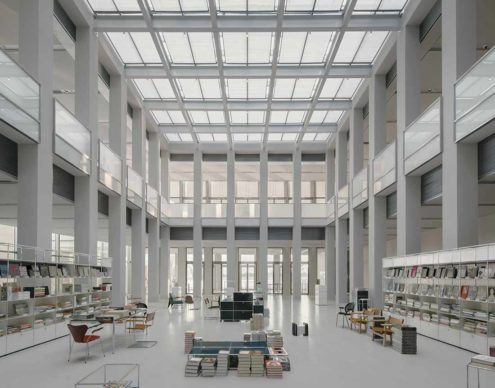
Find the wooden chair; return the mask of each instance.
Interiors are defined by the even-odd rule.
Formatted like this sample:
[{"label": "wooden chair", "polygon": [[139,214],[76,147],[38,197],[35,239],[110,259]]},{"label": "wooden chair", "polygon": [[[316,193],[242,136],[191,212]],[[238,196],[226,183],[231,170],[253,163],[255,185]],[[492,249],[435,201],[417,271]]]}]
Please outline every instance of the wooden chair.
[{"label": "wooden chair", "polygon": [[199,310],[199,307],[195,307],[194,304],[194,300],[192,296],[190,295],[186,295],[185,298],[184,303],[187,305],[192,305],[192,308],[189,310]]},{"label": "wooden chair", "polygon": [[99,325],[95,329],[91,330],[91,334],[87,335],[88,329],[88,325],[77,325],[67,324],[68,328],[72,338],[73,339],[69,338],[69,352],[68,361],[69,363],[72,351],[73,343],[86,344],[86,351],[85,364],[89,356],[89,343],[100,339],[100,343],[103,356],[105,356],[101,339],[101,336],[93,334],[103,329],[103,326]]},{"label": "wooden chair", "polygon": [[127,328],[128,332],[135,331],[133,332],[139,331],[144,332],[147,336],[148,328],[153,327],[155,312],[151,312],[141,317],[137,317],[133,318],[127,320]]},{"label": "wooden chair", "polygon": [[361,312],[353,312],[349,319],[351,331],[355,325],[359,328],[359,333],[361,333],[363,327],[366,334],[368,321],[370,317],[376,316],[380,314],[381,310],[378,308],[369,308]]},{"label": "wooden chair", "polygon": [[380,318],[375,318],[372,322],[370,328],[372,332],[371,337],[372,342],[375,338],[381,338],[383,342],[383,346],[387,345],[386,344],[387,336],[391,339],[389,340],[392,341],[392,333],[393,335],[392,327],[400,327],[403,325],[404,319],[400,319],[389,316],[386,320],[382,317]]}]

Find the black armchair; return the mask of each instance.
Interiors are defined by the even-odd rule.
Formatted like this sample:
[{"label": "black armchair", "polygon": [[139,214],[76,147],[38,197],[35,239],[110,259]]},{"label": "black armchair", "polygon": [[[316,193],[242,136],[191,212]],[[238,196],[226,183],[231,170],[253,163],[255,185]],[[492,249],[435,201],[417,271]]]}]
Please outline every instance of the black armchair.
[{"label": "black armchair", "polygon": [[344,306],[340,306],[336,318],[336,327],[338,322],[339,317],[342,317],[342,327],[344,327],[344,322],[348,322],[347,323],[348,326],[349,324],[348,320],[354,310],[355,305],[353,302],[349,302],[351,303],[348,303]]}]

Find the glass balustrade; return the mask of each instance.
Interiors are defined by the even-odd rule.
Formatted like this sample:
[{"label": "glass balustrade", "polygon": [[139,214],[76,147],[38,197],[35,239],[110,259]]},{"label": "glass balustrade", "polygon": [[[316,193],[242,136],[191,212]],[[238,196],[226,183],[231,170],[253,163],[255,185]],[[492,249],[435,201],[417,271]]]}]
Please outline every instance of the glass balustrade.
[{"label": "glass balustrade", "polygon": [[404,165],[405,173],[408,174],[425,164],[441,153],[441,134],[442,130],[441,123],[442,107],[441,98],[439,98],[428,107],[413,123],[408,126],[404,133]]},{"label": "glass balustrade", "polygon": [[488,52],[466,72],[455,84],[455,138],[456,142],[460,141],[473,133],[495,118],[495,47]]},{"label": "glass balustrade", "polygon": [[0,50],[0,119],[6,123],[12,128],[35,142],[40,142],[40,130],[39,126],[40,110],[40,85],[31,77],[12,59],[7,55],[4,51]]},{"label": "glass balustrade", "polygon": [[255,218],[259,217],[259,203],[236,203],[235,206],[235,217],[242,218]]},{"label": "glass balustrade", "polygon": [[55,117],[55,147],[54,152],[60,157],[85,174],[91,174],[91,132],[77,120],[74,115],[61,104],[54,99]]},{"label": "glass balustrade", "polygon": [[327,204],[325,203],[318,203],[304,204],[304,202],[301,206],[302,217],[305,218],[325,218],[326,216],[326,212]]},{"label": "glass balustrade", "polygon": [[294,205],[291,203],[269,203],[268,206],[268,217],[273,218],[292,218],[293,216],[293,211]]},{"label": "glass balustrade", "polygon": [[102,142],[100,140],[99,145],[98,174],[98,178],[99,182],[109,189],[121,195],[122,169],[122,162],[119,156],[115,153],[107,146]]},{"label": "glass balustrade", "polygon": [[368,166],[364,167],[353,179],[352,188],[352,204],[353,208],[357,207],[362,204],[368,200]]},{"label": "glass balustrade", "polygon": [[227,205],[224,203],[202,203],[202,209],[201,207],[202,217],[207,218],[224,218],[226,217],[227,209]]},{"label": "glass balustrade", "polygon": [[349,186],[345,185],[338,191],[337,206],[337,211],[338,217],[341,217],[346,215],[349,211]]},{"label": "glass balustrade", "polygon": [[143,194],[143,180],[140,174],[139,174],[128,166],[127,167],[127,199],[138,207],[142,208],[144,195]]},{"label": "glass balustrade", "polygon": [[379,193],[390,186],[395,183],[397,178],[396,173],[396,142],[394,141],[382,150],[379,155],[377,155],[373,161],[373,174],[374,172],[373,181],[373,191],[375,195]]},{"label": "glass balustrade", "polygon": [[166,208],[167,216],[170,218],[193,218],[194,214],[194,205],[191,203],[169,203]]},{"label": "glass balustrade", "polygon": [[146,190],[146,209],[147,213],[155,217],[158,217],[158,196],[159,198],[158,192],[154,188],[149,185],[147,185]]}]

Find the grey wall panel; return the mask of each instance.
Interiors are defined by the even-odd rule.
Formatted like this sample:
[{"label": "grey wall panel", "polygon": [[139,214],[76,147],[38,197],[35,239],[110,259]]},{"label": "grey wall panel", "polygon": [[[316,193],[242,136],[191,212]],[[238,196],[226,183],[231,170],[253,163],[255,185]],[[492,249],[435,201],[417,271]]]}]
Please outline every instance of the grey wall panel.
[{"label": "grey wall panel", "polygon": [[170,154],[170,161],[179,161],[177,162],[184,161],[182,162],[189,161],[193,161],[194,157],[194,155],[192,154]]},{"label": "grey wall panel", "polygon": [[424,204],[430,202],[435,199],[439,198],[442,194],[442,170],[441,166],[440,166],[432,170],[421,176],[421,203]]},{"label": "grey wall panel", "polygon": [[227,236],[227,229],[224,227],[203,227],[202,232],[202,239],[205,240],[225,240],[226,242]]},{"label": "grey wall panel", "polygon": [[386,197],[386,210],[387,218],[395,218],[397,215],[397,193],[395,192]]},{"label": "grey wall panel", "polygon": [[131,226],[132,226],[132,210],[130,208],[126,207],[126,225]]},{"label": "grey wall panel", "polygon": [[109,214],[109,196],[104,193],[100,191],[98,191],[98,212],[101,214],[108,216]]},{"label": "grey wall panel", "polygon": [[227,160],[227,154],[203,154],[202,156],[202,160],[206,162],[226,162]]},{"label": "grey wall panel", "polygon": [[0,135],[0,170],[1,170],[17,178],[18,172],[18,144],[4,136]]},{"label": "grey wall panel", "polygon": [[260,159],[260,155],[258,154],[235,154],[235,161],[253,162],[261,160]]},{"label": "grey wall panel", "polygon": [[302,162],[324,162],[325,160],[325,156],[327,156],[323,153],[304,153],[306,154],[302,154],[301,157]]},{"label": "grey wall panel", "polygon": [[269,153],[267,159],[269,161],[279,162],[292,161],[292,154],[273,154]]},{"label": "grey wall panel", "polygon": [[303,227],[301,230],[301,240],[306,241],[324,241],[325,239],[325,228],[321,227]]},{"label": "grey wall panel", "polygon": [[171,227],[170,230],[170,240],[193,240],[193,228],[191,227]]},{"label": "grey wall panel", "polygon": [[481,141],[478,145],[478,175],[480,179],[495,173],[495,134]]},{"label": "grey wall panel", "polygon": [[260,236],[259,227],[236,227],[235,230],[235,240],[259,240]]},{"label": "grey wall panel", "polygon": [[292,239],[292,228],[290,227],[269,227],[268,230],[268,240],[274,240],[291,241]]},{"label": "grey wall panel", "polygon": [[74,202],[75,198],[75,180],[74,176],[62,169],[54,165],[53,166],[53,192],[59,196]]}]

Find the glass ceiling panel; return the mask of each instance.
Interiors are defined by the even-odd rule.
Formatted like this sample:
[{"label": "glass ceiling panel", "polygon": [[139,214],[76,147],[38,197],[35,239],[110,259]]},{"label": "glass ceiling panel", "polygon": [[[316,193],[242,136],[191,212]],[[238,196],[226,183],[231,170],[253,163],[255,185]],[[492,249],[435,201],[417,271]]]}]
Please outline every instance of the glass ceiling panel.
[{"label": "glass ceiling panel", "polygon": [[155,110],[150,111],[158,124],[185,124],[186,122],[183,115],[181,111],[173,111]]},{"label": "glass ceiling panel", "polygon": [[404,7],[408,0],[357,0],[354,10],[355,13],[401,13]]},{"label": "glass ceiling panel", "polygon": [[194,124],[221,124],[225,123],[223,111],[189,111],[191,119]]},{"label": "glass ceiling panel", "polygon": [[344,35],[338,51],[334,60],[335,63],[372,63],[383,44],[383,43],[388,35],[388,31],[370,31],[366,32],[362,31],[347,31]]},{"label": "glass ceiling panel", "polygon": [[303,123],[306,111],[271,111],[270,123],[275,124],[301,124]]},{"label": "glass ceiling panel", "polygon": [[305,133],[303,136],[302,141],[307,142],[314,142],[312,141],[319,142],[326,142],[328,139],[330,134],[328,133]]},{"label": "glass ceiling panel", "polygon": [[174,99],[175,95],[169,80],[167,79],[133,79],[134,83],[140,94],[143,99]]},{"label": "glass ceiling panel", "polygon": [[216,0],[217,7],[218,13],[242,13],[251,12],[260,13],[275,12],[277,8],[277,0]]},{"label": "glass ceiling panel", "polygon": [[232,136],[232,141],[235,142],[259,142],[263,141],[263,133],[248,133],[250,134],[244,133],[233,133]]},{"label": "glass ceiling panel", "polygon": [[288,133],[269,133],[268,136],[268,141],[279,142],[295,142],[297,139],[299,134],[290,132]]},{"label": "glass ceiling panel", "polygon": [[337,123],[344,112],[340,110],[337,111],[314,111],[311,117],[310,122],[310,123],[315,124],[320,124],[324,123],[328,124]]},{"label": "glass ceiling panel", "polygon": [[279,57],[279,63],[290,64],[308,64],[312,63],[315,64],[324,63],[330,49],[333,37],[333,33],[329,32],[284,32],[281,37],[281,41]]},{"label": "glass ceiling panel", "polygon": [[165,133],[165,136],[169,142],[192,142],[193,138],[191,134],[189,133]]},{"label": "glass ceiling panel", "polygon": [[221,33],[221,37],[223,53],[223,59],[224,63],[233,65],[238,64],[266,64],[271,62],[273,39],[274,33],[270,32],[231,32],[227,33]]},{"label": "glass ceiling panel", "polygon": [[98,13],[141,13],[141,10],[137,1],[138,0],[87,0],[90,7],[93,12]]},{"label": "glass ceiling panel", "polygon": [[254,100],[255,99],[267,99],[268,95],[268,91],[269,79],[226,79],[227,98],[230,99]]},{"label": "glass ceiling panel", "polygon": [[216,59],[213,36],[210,32],[194,32],[188,33],[178,32],[176,33],[172,32],[170,33],[161,33],[162,40],[170,60],[174,64],[212,64],[216,63]]},{"label": "glass ceiling panel", "polygon": [[303,13],[314,12],[339,12],[343,9],[344,0],[287,0],[286,9],[287,12],[305,12]]},{"label": "glass ceiling panel", "polygon": [[232,124],[263,124],[265,121],[265,111],[230,111],[230,119]]},{"label": "glass ceiling panel", "polygon": [[150,33],[144,32],[134,32],[130,33],[124,32],[110,32],[106,35],[124,64],[156,64],[161,63],[160,57],[155,47]]},{"label": "glass ceiling panel", "polygon": [[225,133],[197,133],[196,136],[197,136],[199,141],[202,142],[226,142],[228,141],[227,134]]},{"label": "glass ceiling panel", "polygon": [[317,79],[290,79],[280,78],[275,81],[274,99],[307,99],[311,98],[314,92],[317,81]]},{"label": "glass ceiling panel", "polygon": [[177,13],[206,13],[209,9],[207,0],[148,0],[149,6],[152,12]]},{"label": "glass ceiling panel", "polygon": [[354,78],[350,78],[352,79],[345,79],[343,80],[337,93],[334,98],[343,99],[352,99],[354,96],[362,81],[362,79]]}]

